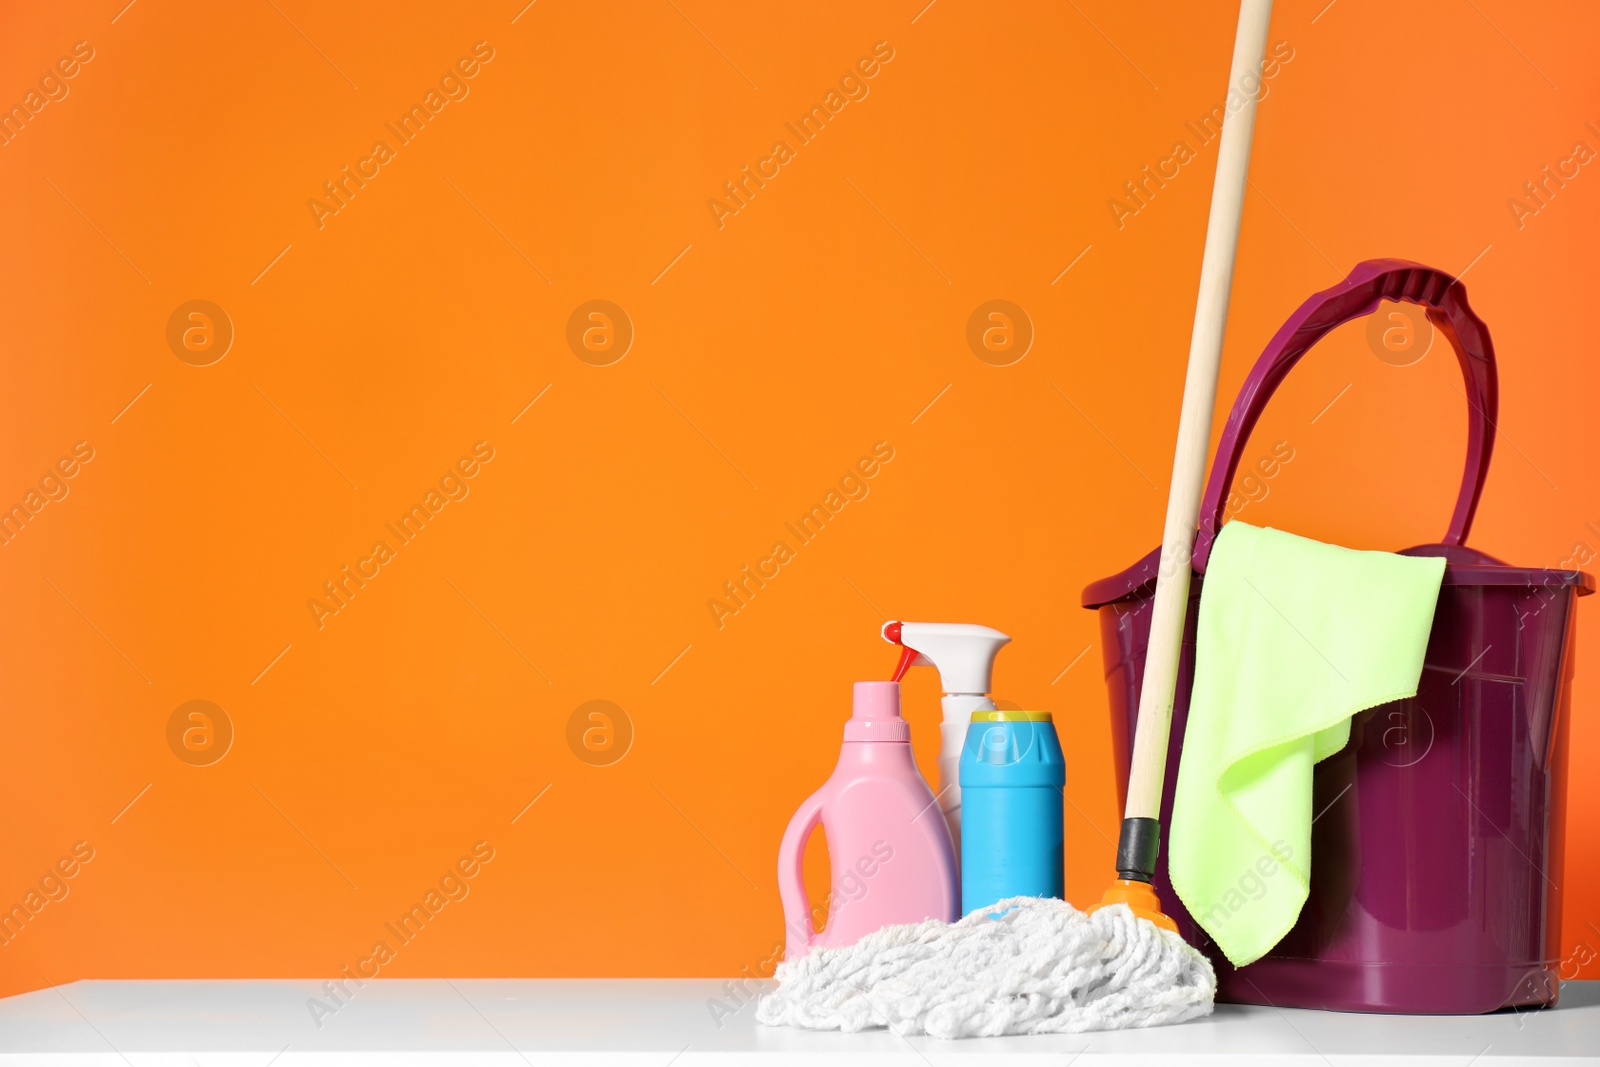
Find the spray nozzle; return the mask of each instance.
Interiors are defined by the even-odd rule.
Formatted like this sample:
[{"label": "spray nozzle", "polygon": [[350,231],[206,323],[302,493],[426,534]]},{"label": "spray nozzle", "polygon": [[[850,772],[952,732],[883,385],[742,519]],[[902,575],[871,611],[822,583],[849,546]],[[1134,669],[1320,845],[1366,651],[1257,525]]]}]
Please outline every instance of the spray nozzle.
[{"label": "spray nozzle", "polygon": [[893,676],[897,682],[911,666],[928,665],[938,669],[945,694],[985,695],[990,691],[993,662],[1000,648],[1011,640],[1009,636],[991,628],[972,624],[928,623],[890,621],[883,626],[882,635],[887,642],[902,646],[903,650]]}]

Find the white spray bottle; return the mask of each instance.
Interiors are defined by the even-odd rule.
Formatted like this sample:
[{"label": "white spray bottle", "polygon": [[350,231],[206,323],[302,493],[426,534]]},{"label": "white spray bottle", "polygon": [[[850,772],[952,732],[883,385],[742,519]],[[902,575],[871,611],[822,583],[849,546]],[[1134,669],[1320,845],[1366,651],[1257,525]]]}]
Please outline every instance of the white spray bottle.
[{"label": "white spray bottle", "polygon": [[995,704],[989,696],[994,659],[1001,648],[1012,640],[1008,635],[982,625],[891,621],[882,626],[884,640],[904,648],[893,678],[897,682],[912,665],[932,665],[939,673],[943,692],[940,754],[938,758],[937,798],[948,823],[959,863],[961,801],[958,774],[960,757],[972,712],[995,710]]}]

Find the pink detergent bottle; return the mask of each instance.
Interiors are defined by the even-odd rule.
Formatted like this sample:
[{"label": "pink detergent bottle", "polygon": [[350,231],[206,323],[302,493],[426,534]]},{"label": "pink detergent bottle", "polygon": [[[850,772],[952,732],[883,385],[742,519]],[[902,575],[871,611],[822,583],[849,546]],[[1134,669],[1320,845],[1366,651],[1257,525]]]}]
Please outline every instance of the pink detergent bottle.
[{"label": "pink detergent bottle", "polygon": [[[778,879],[787,935],[787,958],[796,959],[815,947],[843,947],[886,925],[959,918],[959,886],[950,831],[934,796],[913,761],[909,724],[900,715],[900,685],[896,682],[855,682],[853,712],[846,724],[839,762],[827,782],[801,805],[786,829],[778,855]],[[826,906],[815,908],[828,919],[822,932],[814,932],[813,911],[801,878],[804,845],[819,821],[824,829],[830,856],[832,888]]]}]

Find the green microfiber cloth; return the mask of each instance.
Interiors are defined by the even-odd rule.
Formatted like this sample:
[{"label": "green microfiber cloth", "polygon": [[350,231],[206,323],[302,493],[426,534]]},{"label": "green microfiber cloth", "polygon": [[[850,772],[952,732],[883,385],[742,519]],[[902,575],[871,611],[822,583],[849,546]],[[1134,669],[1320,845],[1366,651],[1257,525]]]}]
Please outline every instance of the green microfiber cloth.
[{"label": "green microfiber cloth", "polygon": [[1352,550],[1236,521],[1226,524],[1215,542],[1202,587],[1193,686],[1169,832],[1169,875],[1173,887],[1189,912],[1237,967],[1259,960],[1292,928],[1309,893],[1313,765],[1345,747],[1355,713],[1416,694],[1446,561]]}]

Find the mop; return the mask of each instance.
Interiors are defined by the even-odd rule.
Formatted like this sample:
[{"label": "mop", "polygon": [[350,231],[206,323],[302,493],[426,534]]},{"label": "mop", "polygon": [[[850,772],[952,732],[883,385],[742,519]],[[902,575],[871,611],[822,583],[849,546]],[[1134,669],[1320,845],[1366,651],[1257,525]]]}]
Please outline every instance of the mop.
[{"label": "mop", "polygon": [[1151,882],[1159,856],[1161,803],[1197,527],[1243,203],[1271,0],[1243,0],[1241,5],[1191,341],[1147,647],[1144,661],[1135,736],[1116,860],[1116,878],[1097,907],[1125,904],[1137,915],[1176,933],[1176,923],[1162,911]]},{"label": "mop", "polygon": [[942,1038],[1119,1029],[1179,1022],[1211,1013],[1216,979],[1208,962],[1177,935],[1175,922],[1162,912],[1150,879],[1155,868],[1162,781],[1202,485],[1272,0],[1242,0],[1201,272],[1121,842],[1118,849],[1116,882],[1087,914],[1058,899],[1017,898],[973,912],[952,925],[937,921],[885,927],[844,948],[818,949],[778,966],[779,987],[757,1007],[761,1023],[849,1031],[880,1027]]},{"label": "mop", "polygon": [[1210,962],[1178,936],[1132,914],[1125,906],[1100,909],[1090,916],[1057,899],[1017,897],[977,911],[952,924],[936,920],[885,927],[846,947],[817,949],[777,967],[778,989],[760,1000],[756,1016],[759,1023],[849,1032],[885,1026],[900,1034],[952,1038],[1120,1029],[1181,1022],[1211,1013],[1216,983]]}]

